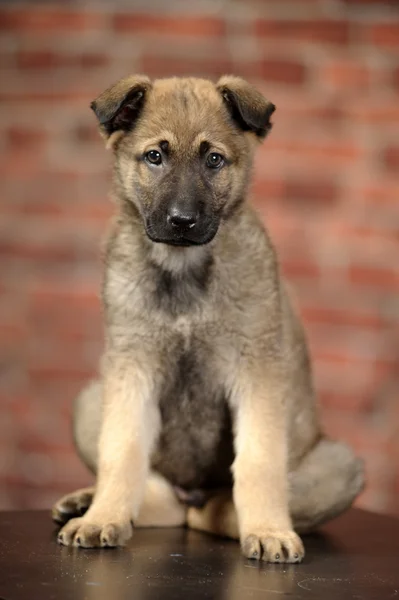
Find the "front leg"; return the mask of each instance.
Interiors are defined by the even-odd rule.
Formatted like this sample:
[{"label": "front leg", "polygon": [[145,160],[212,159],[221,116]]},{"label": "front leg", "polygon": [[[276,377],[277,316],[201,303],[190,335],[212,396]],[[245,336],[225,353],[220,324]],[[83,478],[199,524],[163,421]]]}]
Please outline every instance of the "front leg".
[{"label": "front leg", "polygon": [[[154,387],[154,378],[152,372],[141,367],[133,360],[127,361],[114,356],[105,361],[102,426],[99,442],[99,454],[98,475],[95,496],[92,504],[83,517],[70,520],[59,533],[58,541],[62,544],[83,547],[110,547],[124,545],[132,535],[132,523],[137,517],[144,492],[146,478],[149,468],[149,459],[151,450],[159,430],[160,423]],[[151,365],[154,361],[142,360],[141,364]]]},{"label": "front leg", "polygon": [[233,492],[243,553],[246,557],[271,562],[300,562],[305,554],[301,540],[293,530],[288,508],[287,439],[288,434],[286,418],[284,372],[273,367],[269,372],[249,369],[240,370],[232,399],[235,418],[235,445],[236,457],[233,465],[234,485]]}]

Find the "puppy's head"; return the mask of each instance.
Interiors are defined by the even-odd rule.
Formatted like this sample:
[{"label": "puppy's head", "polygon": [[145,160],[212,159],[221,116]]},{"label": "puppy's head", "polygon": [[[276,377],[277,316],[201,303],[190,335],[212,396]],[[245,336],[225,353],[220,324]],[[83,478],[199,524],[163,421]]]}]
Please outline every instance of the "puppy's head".
[{"label": "puppy's head", "polygon": [[255,142],[263,139],[271,128],[270,117],[276,108],[243,79],[229,76],[222,77],[216,85],[210,81],[194,78],[157,80],[152,82],[145,76],[133,76],[122,80],[99,96],[91,105],[98,119],[101,132],[114,152],[116,178],[124,199],[135,204],[142,218],[147,235],[153,241],[182,246],[207,244],[215,235],[221,222],[229,217],[244,198],[249,176]]}]

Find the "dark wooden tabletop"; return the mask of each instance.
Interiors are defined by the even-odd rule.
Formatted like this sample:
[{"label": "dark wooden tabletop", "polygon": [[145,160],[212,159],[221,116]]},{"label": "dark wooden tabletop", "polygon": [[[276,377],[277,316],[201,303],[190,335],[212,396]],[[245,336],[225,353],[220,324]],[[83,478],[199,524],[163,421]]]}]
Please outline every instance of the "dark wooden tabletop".
[{"label": "dark wooden tabletop", "polygon": [[200,533],[183,529],[157,529],[137,530],[129,546],[123,549],[81,550],[57,546],[56,531],[47,512],[0,512],[0,600],[195,600],[199,599],[232,600],[278,600],[286,596],[291,599],[344,600],[351,599],[382,600],[399,597],[399,520],[357,510],[353,510],[321,530],[320,535],[305,537],[307,556],[302,565],[259,565],[242,557],[237,543],[210,537]]}]

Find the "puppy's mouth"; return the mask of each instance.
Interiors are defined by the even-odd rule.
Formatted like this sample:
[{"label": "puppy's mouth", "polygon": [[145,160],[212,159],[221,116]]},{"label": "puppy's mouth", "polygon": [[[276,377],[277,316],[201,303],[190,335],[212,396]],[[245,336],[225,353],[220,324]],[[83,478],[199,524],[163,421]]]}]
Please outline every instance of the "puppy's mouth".
[{"label": "puppy's mouth", "polygon": [[145,230],[148,238],[155,243],[161,243],[177,247],[201,246],[210,243],[215,236],[218,230],[218,224],[209,227],[204,231],[199,231],[191,233],[190,231],[182,232],[177,232],[171,233],[162,231],[158,232],[150,224],[146,224]]},{"label": "puppy's mouth", "polygon": [[183,238],[176,240],[175,239],[161,238],[151,237],[150,235],[148,236],[153,242],[157,243],[161,243],[177,247],[199,246],[205,244],[206,242],[199,241],[199,242]]}]

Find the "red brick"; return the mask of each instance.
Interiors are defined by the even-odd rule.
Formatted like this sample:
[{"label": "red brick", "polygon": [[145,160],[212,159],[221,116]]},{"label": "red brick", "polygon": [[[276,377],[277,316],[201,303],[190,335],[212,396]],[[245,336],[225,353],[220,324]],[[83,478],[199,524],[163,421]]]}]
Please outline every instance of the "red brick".
[{"label": "red brick", "polygon": [[288,201],[293,202],[297,201],[314,206],[332,205],[336,203],[339,197],[339,191],[337,187],[332,181],[326,180],[308,179],[310,180],[288,179],[285,183],[283,198]]},{"label": "red brick", "polygon": [[[303,10],[309,10],[313,11],[315,6],[320,5],[320,0],[291,0],[291,6],[299,5]],[[258,9],[263,10],[264,8],[264,0],[245,0],[245,5],[247,6],[252,5]],[[281,7],[280,0],[269,0],[269,7],[276,6],[278,10]]]},{"label": "red brick", "polygon": [[[399,66],[393,70],[392,76],[394,85],[397,91],[399,92]],[[398,107],[398,111],[399,113],[399,109]]]},{"label": "red brick", "polygon": [[8,348],[12,345],[24,343],[28,340],[28,328],[25,322],[18,321],[16,322],[2,322],[2,319],[0,322],[0,334],[1,344],[3,348],[7,346]]},{"label": "red brick", "polygon": [[376,24],[371,25],[368,35],[369,39],[377,46],[384,49],[394,49],[399,50],[399,22],[393,21],[388,22]]},{"label": "red brick", "polygon": [[324,80],[331,90],[348,93],[353,90],[360,91],[365,91],[370,87],[371,81],[371,74],[369,68],[360,62],[349,60],[340,60],[321,67],[320,72],[323,82]]},{"label": "red brick", "polygon": [[75,130],[74,128],[73,134],[78,142],[84,142],[82,143],[91,142],[98,142],[100,137],[98,129],[95,124],[91,125],[87,123],[76,126]]},{"label": "red brick", "polygon": [[387,170],[391,171],[393,175],[399,175],[399,146],[389,146],[383,151],[382,155],[382,159],[385,166]]},{"label": "red brick", "polygon": [[321,273],[319,265],[314,263],[309,260],[304,260],[300,258],[295,260],[291,259],[290,261],[286,260],[282,262],[282,270],[285,276],[289,279],[307,278],[314,279],[318,279]]},{"label": "red brick", "polygon": [[289,154],[297,154],[310,160],[315,159],[336,160],[340,160],[346,163],[358,159],[364,152],[363,148],[359,145],[354,143],[337,141],[323,142],[310,142],[300,139],[292,139],[284,140],[280,138],[274,139],[272,135],[267,143],[267,151],[272,152],[277,150]]},{"label": "red brick", "polygon": [[349,279],[354,284],[388,290],[394,292],[399,290],[399,270],[395,270],[394,268],[379,268],[355,266],[351,266],[349,269]]},{"label": "red brick", "polygon": [[141,70],[154,77],[159,76],[219,76],[232,71],[231,67],[232,63],[230,59],[219,57],[217,59],[195,59],[191,57],[170,58],[168,57],[150,54],[143,54],[141,61]]},{"label": "red brick", "polygon": [[[394,229],[389,230],[390,227],[374,225],[361,225],[339,224],[335,227],[332,227],[332,231],[338,236],[341,236],[348,241],[348,245],[356,244],[363,252],[365,247],[369,250],[372,249],[381,254],[383,247],[387,253],[394,247],[396,251],[396,245],[399,239],[399,233]],[[389,224],[389,216],[387,215],[388,226]],[[391,223],[395,219],[394,214]]]},{"label": "red brick", "polygon": [[80,282],[79,286],[76,281],[73,288],[70,287],[70,283],[63,285],[62,282],[47,280],[39,282],[36,280],[30,285],[30,290],[32,294],[31,299],[32,305],[47,310],[57,306],[61,300],[64,304],[60,312],[62,314],[65,310],[69,311],[75,307],[79,312],[85,307],[91,309],[98,308],[99,298],[99,292],[93,284],[93,282]]},{"label": "red brick", "polygon": [[111,203],[105,201],[106,195],[104,191],[104,198],[98,198],[92,199],[88,198],[83,201],[74,203],[69,206],[55,198],[49,199],[46,198],[35,200],[27,198],[27,202],[9,203],[4,205],[3,210],[4,214],[13,215],[19,215],[23,218],[41,216],[47,218],[56,217],[63,218],[67,217],[76,219],[81,223],[86,222],[89,227],[94,224],[102,225],[105,231],[107,223],[114,213],[114,209]]},{"label": "red brick", "polygon": [[367,206],[372,205],[380,206],[382,205],[381,209],[384,211],[392,206],[396,207],[399,194],[399,183],[385,181],[385,179],[379,182],[374,182],[368,186],[352,189],[350,195],[353,201],[358,203],[359,207],[363,205]]},{"label": "red brick", "polygon": [[274,198],[281,198],[284,193],[284,182],[280,180],[268,179],[270,178],[264,179],[255,178],[255,180],[251,188],[252,195],[258,197],[259,199],[266,200]]},{"label": "red brick", "polygon": [[363,418],[359,419],[359,414],[351,413],[333,408],[326,407],[324,411],[324,422],[328,433],[332,437],[348,441],[357,452],[368,451],[381,452],[385,452],[389,442],[385,427],[376,427],[369,421]]},{"label": "red brick", "polygon": [[359,394],[349,394],[329,392],[319,392],[318,397],[323,408],[327,408],[329,407],[346,411],[359,412],[363,412],[371,409],[373,404],[373,397],[369,394],[368,396]]},{"label": "red brick", "polygon": [[78,363],[68,366],[64,360],[58,365],[54,366],[45,364],[41,366],[29,366],[27,370],[28,375],[34,385],[37,381],[59,381],[61,386],[61,382],[66,379],[69,381],[77,380],[83,384],[96,377],[97,371],[97,365],[95,364],[89,367]]},{"label": "red brick", "polygon": [[343,107],[344,113],[351,121],[358,121],[365,124],[380,125],[384,125],[389,126],[399,122],[399,107],[396,100],[390,100],[385,98],[378,102],[373,102],[369,100],[363,100],[358,97],[351,101],[350,101]]},{"label": "red brick", "polygon": [[63,33],[67,34],[69,30],[82,32],[94,29],[104,29],[108,21],[106,13],[84,11],[45,7],[43,6],[32,8],[19,8],[11,9],[3,8],[0,12],[0,30],[9,31],[16,31],[26,33],[46,33],[50,32]]},{"label": "red brick", "polygon": [[327,100],[326,104],[315,104],[314,102],[308,101],[300,103],[292,100],[282,105],[280,100],[278,107],[277,107],[279,111],[283,111],[286,118],[292,119],[294,124],[298,123],[298,118],[302,121],[308,121],[315,123],[321,120],[320,127],[325,127],[330,124],[332,129],[335,133],[338,126],[342,126],[345,119],[345,108],[337,103],[336,101]]},{"label": "red brick", "polygon": [[[0,163],[0,175],[2,179],[18,177],[20,181],[25,181],[29,180],[42,164],[43,156],[42,152],[37,152],[38,148],[43,149],[43,143],[39,147],[36,143],[34,152],[26,146],[22,146],[19,148],[16,146],[13,147],[13,152],[6,152],[4,159]],[[21,155],[23,151],[23,164],[21,161]]]},{"label": "red brick", "polygon": [[63,436],[61,434],[59,426],[57,427],[58,431],[48,439],[44,439],[42,435],[36,434],[35,436],[36,431],[27,431],[27,433],[21,441],[19,445],[19,451],[24,453],[39,452],[51,457],[57,452],[70,449],[70,441],[69,437]]},{"label": "red brick", "polygon": [[63,347],[64,342],[71,343],[75,341],[92,340],[100,342],[103,330],[98,289],[92,289],[84,295],[80,293],[69,294],[65,292],[61,293],[45,294],[37,292],[30,296],[30,304],[27,318],[33,335],[35,339],[55,338],[60,340],[60,346]]},{"label": "red brick", "polygon": [[266,81],[291,84],[301,84],[305,82],[307,75],[306,67],[300,62],[288,60],[268,58],[261,61],[259,66],[261,75]]},{"label": "red brick", "polygon": [[372,360],[357,356],[347,354],[344,349],[339,353],[326,350],[319,350],[313,354],[315,361],[321,361],[337,365],[345,366],[356,365],[361,365],[365,368],[371,368],[375,369],[376,373],[382,374],[385,376],[392,373],[397,366],[397,357],[393,357],[389,360],[382,360],[377,358]]},{"label": "red brick", "polygon": [[346,44],[349,40],[349,22],[342,20],[329,20],[325,19],[311,20],[304,19],[292,20],[282,20],[260,20],[256,22],[256,33],[259,37],[266,38],[271,38],[286,39],[290,41],[305,41],[311,43],[317,42],[325,44]]},{"label": "red brick", "polygon": [[396,6],[396,0],[341,0],[346,4],[350,6],[362,7],[367,8],[377,8],[382,5],[391,6],[389,5]]},{"label": "red brick", "polygon": [[51,379],[55,377],[76,378],[86,377],[90,379],[98,368],[98,363],[101,353],[101,345],[97,340],[83,339],[59,335],[55,338],[51,331],[43,332],[38,328],[33,330],[33,336],[29,341],[25,350],[27,361],[27,372],[33,379],[32,383],[46,379]]},{"label": "red brick", "polygon": [[47,133],[42,129],[29,127],[15,126],[10,126],[5,130],[4,135],[7,146],[9,151],[25,149],[30,150],[34,149],[43,144],[47,139]]},{"label": "red brick", "polygon": [[353,311],[345,310],[323,306],[305,306],[300,310],[303,317],[307,322],[318,323],[328,323],[334,325],[348,325],[348,326],[378,330],[384,325],[381,315],[377,313],[367,313],[359,311]]},{"label": "red brick", "polygon": [[92,259],[96,257],[98,253],[97,248],[92,248],[86,244],[77,248],[70,242],[56,241],[44,243],[45,242],[22,241],[7,239],[0,239],[0,254],[3,260],[10,258],[16,258],[30,260],[43,260],[54,264],[66,262],[73,262],[89,258]]},{"label": "red brick", "polygon": [[27,103],[48,103],[53,106],[53,102],[57,102],[67,103],[69,107],[73,102],[77,107],[87,106],[98,94],[98,89],[94,87],[88,90],[81,85],[74,88],[72,87],[65,91],[53,89],[43,90],[37,89],[33,89],[22,91],[9,90],[4,87],[0,89],[0,103],[19,103],[23,104]]},{"label": "red brick", "polygon": [[31,50],[29,51],[20,51],[17,55],[16,59],[18,67],[22,69],[58,69],[64,67],[84,67],[89,68],[106,66],[109,62],[109,55],[101,53],[80,53],[82,54],[63,53],[63,54],[48,50],[35,51]]},{"label": "red brick", "polygon": [[178,17],[168,16],[164,17],[160,16],[142,13],[133,14],[131,13],[116,13],[113,19],[113,25],[117,33],[157,34],[155,35],[185,36],[212,37],[223,36],[225,33],[225,23],[223,19],[213,17],[199,16],[187,16],[179,15]]}]

